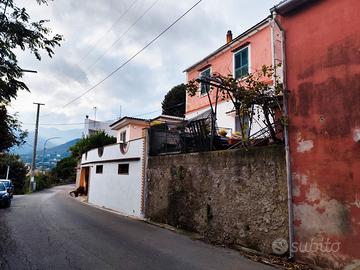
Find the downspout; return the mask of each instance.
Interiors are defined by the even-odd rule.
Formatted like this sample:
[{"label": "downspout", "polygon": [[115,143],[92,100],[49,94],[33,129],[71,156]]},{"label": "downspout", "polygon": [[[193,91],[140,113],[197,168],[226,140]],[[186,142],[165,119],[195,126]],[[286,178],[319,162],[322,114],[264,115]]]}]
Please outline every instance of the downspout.
[{"label": "downspout", "polygon": [[144,161],[143,168],[144,172],[143,179],[143,191],[142,189],[143,195],[142,193],[143,199],[143,203],[142,208],[143,206],[142,217],[145,220],[149,219],[148,218],[148,194],[149,190],[148,185],[149,178],[148,177],[148,169],[150,150],[150,129],[148,128],[144,130],[145,137],[144,135],[144,139],[145,141],[144,144],[143,157]]},{"label": "downspout", "polygon": [[[272,47],[271,45],[272,57],[272,65],[274,69],[276,65],[275,54],[275,49],[276,51],[275,44],[275,35],[274,24],[273,19],[269,18],[269,24],[271,28],[271,41]],[[275,68],[275,72],[272,77],[272,79],[275,86],[275,84],[276,70]]]},{"label": "downspout", "polygon": [[288,109],[288,88],[287,84],[286,53],[286,37],[284,29],[276,17],[276,13],[274,10],[272,13],[274,23],[279,27],[282,37],[282,49],[283,65],[282,63],[283,71],[283,86],[284,90],[283,97],[283,111],[284,117],[287,122],[284,126],[285,155],[286,159],[287,188],[288,204],[288,226],[289,236],[288,234],[289,240],[289,259],[294,259],[294,252],[292,248],[294,241],[294,229],[293,222],[294,218],[293,199],[293,187],[292,182],[291,161],[289,141],[289,131],[288,122],[289,124],[288,116],[289,118]]}]

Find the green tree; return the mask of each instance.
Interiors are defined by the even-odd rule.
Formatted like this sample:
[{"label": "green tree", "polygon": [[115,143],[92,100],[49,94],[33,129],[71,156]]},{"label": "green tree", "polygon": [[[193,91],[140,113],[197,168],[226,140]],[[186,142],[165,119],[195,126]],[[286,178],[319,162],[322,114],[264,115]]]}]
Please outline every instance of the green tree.
[{"label": "green tree", "polygon": [[27,167],[22,161],[19,156],[6,153],[2,153],[1,155],[0,153],[0,178],[4,179],[6,176],[7,170],[7,166],[10,166],[9,179],[11,179],[13,182],[15,189],[15,193],[18,194],[22,194],[24,191],[24,185],[26,180],[26,176],[28,172],[28,168]]},{"label": "green tree", "polygon": [[67,183],[74,182],[76,179],[76,172],[77,160],[72,156],[63,159],[59,161],[53,169],[52,168],[51,174],[54,179],[57,183]]},{"label": "green tree", "polygon": [[[62,39],[61,35],[50,36],[51,30],[46,26],[47,20],[31,21],[30,17],[25,8],[16,6],[13,0],[0,0],[0,36],[0,115],[0,126],[2,131],[0,139],[7,143],[0,145],[0,151],[4,151],[12,146],[23,142],[24,132],[21,131],[20,124],[16,117],[8,114],[6,106],[8,106],[11,101],[16,98],[19,90],[24,90],[29,91],[29,89],[21,79],[24,72],[23,68],[19,65],[16,54],[18,50],[28,51],[35,56],[36,59],[41,60],[41,51],[45,51],[50,58],[54,53],[53,48],[60,45]],[[37,0],[37,4],[46,4],[49,0]]]},{"label": "green tree", "polygon": [[76,144],[69,148],[72,154],[72,156],[78,160],[81,159],[82,154],[83,154],[92,149],[98,148],[104,146],[116,143],[116,138],[112,136],[107,135],[104,131],[99,131],[94,134],[88,137],[83,138],[79,140]]},{"label": "green tree", "polygon": [[22,145],[25,141],[26,135],[27,137],[27,132],[23,131],[21,128],[20,124],[16,118],[16,116],[8,115],[7,111],[5,106],[1,105],[0,106],[0,141],[0,152],[1,152],[15,145],[18,146]]},{"label": "green tree", "polygon": [[166,94],[162,103],[162,113],[168,115],[180,117],[184,117],[185,113],[186,90],[186,85],[182,84],[179,85],[174,87]]}]

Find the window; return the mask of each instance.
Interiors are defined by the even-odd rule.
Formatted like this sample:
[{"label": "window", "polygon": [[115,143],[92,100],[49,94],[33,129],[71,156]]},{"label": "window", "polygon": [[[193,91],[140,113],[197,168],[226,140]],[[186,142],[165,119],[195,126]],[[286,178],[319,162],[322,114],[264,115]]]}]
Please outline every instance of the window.
[{"label": "window", "polygon": [[125,143],[126,141],[126,129],[124,132],[123,130],[120,134],[120,141],[121,143]]},{"label": "window", "polygon": [[[200,89],[200,94],[203,95],[210,91],[210,85],[202,83],[201,82]],[[211,68],[208,68],[206,69],[200,73],[200,78],[206,77],[210,77],[211,75]]]},{"label": "window", "polygon": [[118,167],[118,174],[127,175],[129,174],[129,164],[119,164]]},{"label": "window", "polygon": [[249,73],[249,47],[246,47],[242,49],[234,54],[234,75],[235,79],[241,78],[247,76]]},{"label": "window", "polygon": [[96,165],[96,174],[102,174],[103,172],[103,165]]}]

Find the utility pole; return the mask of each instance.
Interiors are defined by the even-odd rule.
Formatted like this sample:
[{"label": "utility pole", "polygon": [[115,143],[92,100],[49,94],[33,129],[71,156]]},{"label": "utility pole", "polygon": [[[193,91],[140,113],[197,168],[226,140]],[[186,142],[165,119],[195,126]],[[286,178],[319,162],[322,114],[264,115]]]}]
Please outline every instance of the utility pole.
[{"label": "utility pole", "polygon": [[8,165],[7,167],[6,180],[8,180],[9,176],[10,166]]},{"label": "utility pole", "polygon": [[96,129],[96,119],[97,107],[95,107],[97,106],[93,107],[94,113],[94,129]]},{"label": "utility pole", "polygon": [[33,104],[37,105],[37,110],[36,119],[35,130],[34,141],[32,158],[31,173],[30,184],[29,188],[29,192],[31,192],[35,191],[36,187],[35,181],[34,176],[35,178],[36,160],[36,152],[37,148],[38,132],[39,120],[40,110],[40,106],[45,105],[45,104],[40,103],[36,103],[34,102]]}]

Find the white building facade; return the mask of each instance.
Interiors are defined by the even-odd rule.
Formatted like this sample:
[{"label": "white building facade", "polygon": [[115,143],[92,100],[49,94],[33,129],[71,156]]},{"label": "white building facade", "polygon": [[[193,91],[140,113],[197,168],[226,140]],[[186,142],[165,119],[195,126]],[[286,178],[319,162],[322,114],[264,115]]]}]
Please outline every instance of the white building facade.
[{"label": "white building facade", "polygon": [[88,202],[95,205],[109,209],[115,210],[124,215],[138,218],[142,218],[144,214],[144,197],[146,150],[145,143],[145,138],[140,138],[128,142],[111,145],[89,151],[82,156],[80,178],[79,184],[86,189],[88,196]]},{"label": "white building facade", "polygon": [[94,134],[98,131],[103,131],[107,134],[111,136],[116,136],[116,131],[112,130],[110,126],[114,121],[113,120],[105,121],[99,121],[90,119],[87,115],[84,122],[84,124],[83,137],[87,137],[93,134]]}]

